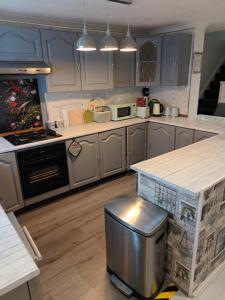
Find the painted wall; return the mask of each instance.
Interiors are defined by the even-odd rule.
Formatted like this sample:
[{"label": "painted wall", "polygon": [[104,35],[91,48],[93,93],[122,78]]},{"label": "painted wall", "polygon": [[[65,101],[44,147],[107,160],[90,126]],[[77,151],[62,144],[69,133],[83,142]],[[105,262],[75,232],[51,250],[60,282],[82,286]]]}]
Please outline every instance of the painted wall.
[{"label": "painted wall", "polygon": [[215,73],[222,62],[224,61],[225,57],[225,31],[220,31],[218,32],[209,32],[205,34],[205,38],[203,54],[202,66],[202,70],[200,86],[200,93],[202,93],[207,86],[212,77]]}]

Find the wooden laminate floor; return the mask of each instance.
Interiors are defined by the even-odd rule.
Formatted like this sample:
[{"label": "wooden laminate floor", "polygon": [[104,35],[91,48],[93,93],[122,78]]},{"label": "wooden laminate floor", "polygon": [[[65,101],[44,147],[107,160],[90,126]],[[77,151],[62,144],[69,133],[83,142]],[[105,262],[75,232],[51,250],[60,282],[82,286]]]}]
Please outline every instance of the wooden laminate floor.
[{"label": "wooden laminate floor", "polygon": [[110,284],[106,273],[105,250],[104,225],[104,204],[108,202],[113,198],[119,195],[127,193],[135,193],[136,182],[135,175],[128,175],[109,182],[103,183],[69,196],[62,199],[17,215],[20,223],[27,226],[44,258],[40,264],[41,274],[41,285],[44,300],[123,300],[127,298],[122,295]]}]

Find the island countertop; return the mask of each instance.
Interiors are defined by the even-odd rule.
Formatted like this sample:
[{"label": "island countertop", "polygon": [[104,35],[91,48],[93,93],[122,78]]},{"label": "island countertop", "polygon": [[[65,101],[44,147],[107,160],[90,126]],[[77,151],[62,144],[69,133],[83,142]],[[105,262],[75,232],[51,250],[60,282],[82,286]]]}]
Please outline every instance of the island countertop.
[{"label": "island countertop", "polygon": [[40,271],[34,261],[18,234],[8,217],[0,204],[0,297],[28,281],[39,275]]},{"label": "island countertop", "polygon": [[198,193],[216,184],[225,178],[225,134],[221,134],[191,145],[165,154],[136,164],[131,166],[131,169],[161,180],[167,183],[194,193]]}]

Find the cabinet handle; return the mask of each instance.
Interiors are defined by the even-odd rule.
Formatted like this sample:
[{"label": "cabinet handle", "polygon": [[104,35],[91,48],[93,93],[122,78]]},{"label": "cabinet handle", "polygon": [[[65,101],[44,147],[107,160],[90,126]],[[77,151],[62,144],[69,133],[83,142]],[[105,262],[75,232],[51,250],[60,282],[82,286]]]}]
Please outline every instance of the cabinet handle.
[{"label": "cabinet handle", "polygon": [[80,74],[81,64],[81,63],[78,63],[78,65],[77,69]]},{"label": "cabinet handle", "polygon": [[41,261],[43,258],[36,245],[29,232],[26,226],[23,226],[23,231],[29,243],[35,254],[35,258],[33,258],[37,261]]}]

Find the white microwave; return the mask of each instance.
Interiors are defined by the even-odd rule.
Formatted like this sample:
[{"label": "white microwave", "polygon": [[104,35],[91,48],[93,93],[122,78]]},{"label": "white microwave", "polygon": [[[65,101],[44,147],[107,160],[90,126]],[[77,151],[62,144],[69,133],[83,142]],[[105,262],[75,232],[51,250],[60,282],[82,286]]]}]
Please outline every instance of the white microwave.
[{"label": "white microwave", "polygon": [[136,104],[134,103],[128,103],[124,104],[117,104],[109,105],[111,112],[111,120],[116,121],[124,120],[127,119],[136,117],[137,113]]}]

